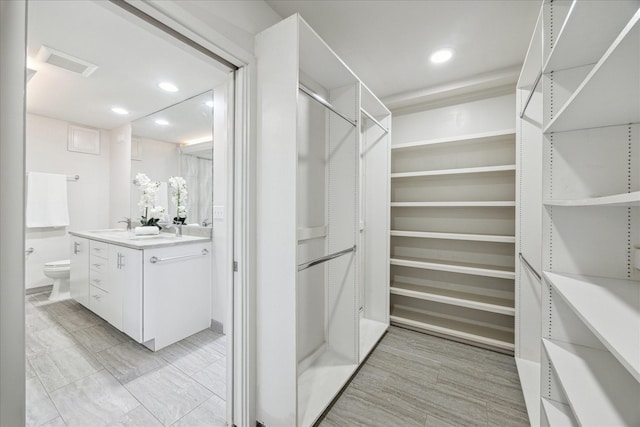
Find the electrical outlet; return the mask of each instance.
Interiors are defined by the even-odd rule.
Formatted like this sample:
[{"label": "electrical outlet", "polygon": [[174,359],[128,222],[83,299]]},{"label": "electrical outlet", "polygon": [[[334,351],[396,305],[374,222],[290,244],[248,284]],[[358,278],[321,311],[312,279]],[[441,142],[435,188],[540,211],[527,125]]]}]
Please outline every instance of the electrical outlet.
[{"label": "electrical outlet", "polygon": [[224,206],[220,205],[214,205],[213,208],[213,219],[216,220],[220,220],[224,219]]}]

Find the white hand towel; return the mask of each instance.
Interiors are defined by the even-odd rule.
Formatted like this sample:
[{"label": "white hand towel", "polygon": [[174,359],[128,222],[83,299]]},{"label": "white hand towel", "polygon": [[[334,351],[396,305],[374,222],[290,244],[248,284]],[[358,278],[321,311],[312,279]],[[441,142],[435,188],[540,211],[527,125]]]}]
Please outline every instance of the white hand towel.
[{"label": "white hand towel", "polygon": [[135,227],[134,231],[136,235],[155,235],[159,234],[159,228],[155,226],[145,226],[141,227]]},{"label": "white hand towel", "polygon": [[31,228],[40,227],[61,227],[69,225],[69,217],[67,191],[67,179],[66,175],[42,173],[30,172],[28,176],[27,200],[26,215],[26,226]]}]

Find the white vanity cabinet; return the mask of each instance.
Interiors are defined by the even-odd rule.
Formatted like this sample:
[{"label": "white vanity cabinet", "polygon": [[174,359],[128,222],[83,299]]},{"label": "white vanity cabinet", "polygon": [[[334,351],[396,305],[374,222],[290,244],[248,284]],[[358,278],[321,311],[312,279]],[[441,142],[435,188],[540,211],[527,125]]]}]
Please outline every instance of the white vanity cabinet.
[{"label": "white vanity cabinet", "polygon": [[71,236],[70,261],[70,293],[71,297],[89,309],[89,240],[78,236]]},{"label": "white vanity cabinet", "polygon": [[211,286],[211,239],[186,236],[178,239],[170,235],[141,240],[127,233],[73,232],[72,237],[72,264],[71,269],[73,288],[72,297],[106,321],[138,342],[155,351],[209,327],[211,322],[210,304]]},{"label": "white vanity cabinet", "polygon": [[211,279],[211,243],[204,243],[144,249],[144,266],[143,303],[142,308],[144,329],[143,342],[149,348],[155,351],[209,327],[211,323],[210,305]]},{"label": "white vanity cabinet", "polygon": [[121,246],[91,240],[90,245],[91,252],[89,266],[89,308],[94,312],[118,329],[126,333],[140,342],[141,336],[141,324],[140,319],[139,310],[131,307],[132,301],[139,307],[141,298],[136,298],[142,287],[142,251]]}]

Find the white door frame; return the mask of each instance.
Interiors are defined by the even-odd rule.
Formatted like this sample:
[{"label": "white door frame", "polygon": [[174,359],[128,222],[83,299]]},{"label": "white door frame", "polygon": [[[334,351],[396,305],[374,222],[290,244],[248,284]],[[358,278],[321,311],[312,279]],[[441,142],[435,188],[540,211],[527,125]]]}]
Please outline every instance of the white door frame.
[{"label": "white door frame", "polygon": [[[25,425],[25,413],[24,248],[25,130],[26,78],[26,1],[0,1],[0,119],[0,404],[0,425]],[[230,54],[229,41],[221,35],[218,39],[209,31],[206,39],[172,18],[151,3],[131,1],[135,8],[168,26],[178,33],[219,55],[240,68],[235,72],[234,133],[233,143],[234,197],[234,260],[239,267],[233,275],[233,309],[229,311],[233,321],[233,368],[235,372],[233,384],[233,409],[230,421],[239,427],[255,425],[255,390],[253,306],[253,243],[255,215],[252,211],[255,194],[255,180],[253,170],[255,115],[249,113],[255,106],[255,61],[252,55],[238,48],[236,57]]]},{"label": "white door frame", "polygon": [[26,3],[22,1],[0,1],[0,426],[19,426],[25,424],[25,287],[24,283],[25,249],[24,237],[25,199],[25,152],[24,139],[25,127],[26,63]]}]

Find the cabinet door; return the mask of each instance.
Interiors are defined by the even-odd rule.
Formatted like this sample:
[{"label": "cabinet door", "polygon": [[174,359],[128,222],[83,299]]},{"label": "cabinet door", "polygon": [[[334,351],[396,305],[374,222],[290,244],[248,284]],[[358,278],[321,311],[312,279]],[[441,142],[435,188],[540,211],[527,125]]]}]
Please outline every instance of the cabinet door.
[{"label": "cabinet door", "polygon": [[211,318],[210,312],[211,302],[211,243],[195,243],[162,248],[144,249],[144,344],[155,351],[189,336],[210,326]]},{"label": "cabinet door", "polygon": [[89,309],[89,243],[88,239],[72,236],[71,235],[70,266],[70,296]]},{"label": "cabinet door", "polygon": [[109,291],[113,305],[109,322],[138,342],[142,342],[142,251],[115,245],[109,245]]}]

